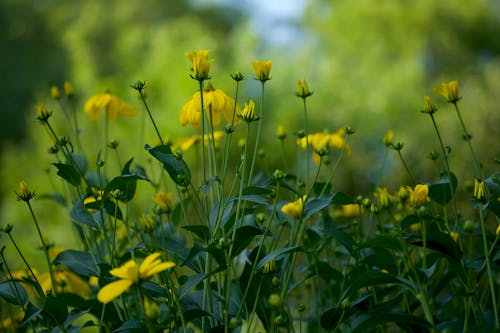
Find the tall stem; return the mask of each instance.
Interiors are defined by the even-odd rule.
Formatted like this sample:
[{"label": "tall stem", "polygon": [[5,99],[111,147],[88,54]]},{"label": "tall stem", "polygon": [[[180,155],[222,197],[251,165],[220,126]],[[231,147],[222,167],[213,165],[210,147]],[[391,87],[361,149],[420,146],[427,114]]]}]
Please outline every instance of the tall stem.
[{"label": "tall stem", "polygon": [[252,159],[251,164],[248,181],[248,187],[251,183],[255,162],[257,155],[260,138],[262,123],[262,119],[264,103],[264,93],[265,81],[261,81],[261,97],[259,115],[259,121],[257,129],[256,137],[253,155]]},{"label": "tall stem", "polygon": [[481,165],[478,160],[475,153],[470,141],[471,137],[465,126],[465,124],[461,116],[458,106],[456,101],[454,104],[453,102],[458,117],[464,132],[464,138],[467,142],[473,161],[478,175],[482,178],[483,178],[482,170]]},{"label": "tall stem", "polygon": [[491,298],[492,298],[493,309],[495,320],[495,329],[499,329],[500,327],[499,314],[497,308],[497,302],[495,294],[495,283],[493,277],[493,273],[491,267],[487,242],[486,233],[485,223],[483,213],[483,204],[478,202],[478,207],[480,220],[484,252],[488,278],[489,282]]}]

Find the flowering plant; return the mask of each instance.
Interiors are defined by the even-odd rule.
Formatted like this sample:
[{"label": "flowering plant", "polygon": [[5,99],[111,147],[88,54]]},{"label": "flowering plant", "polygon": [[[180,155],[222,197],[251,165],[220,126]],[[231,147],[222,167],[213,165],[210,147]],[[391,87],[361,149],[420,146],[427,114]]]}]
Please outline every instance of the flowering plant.
[{"label": "flowering plant", "polygon": [[[298,81],[296,94],[302,101],[305,119],[294,140],[287,140],[286,126],[279,125],[276,144],[297,146],[297,156],[284,155],[282,168],[265,172],[261,150],[262,122],[268,121],[264,95],[269,91],[272,61],[256,61],[251,64],[261,88],[259,97],[241,103],[239,89],[245,80],[242,73],[231,74],[235,84],[234,98],[206,82],[211,79],[209,51],[186,52],[198,90],[180,109],[179,123],[194,127],[193,135],[175,140],[162,135],[145,95],[146,83],[139,81],[131,86],[136,91],[157,134],[157,143],[143,143],[153,162],[149,171],[132,158],[118,165],[120,172],[114,176],[106,166],[113,163],[106,150],[116,150],[119,142],[107,140],[108,121],[119,120],[118,115],[134,116],[138,111],[110,92],[93,96],[82,107],[97,127],[101,110],[105,110],[104,142],[92,169],[90,157],[83,152],[76,112],[71,113],[72,136],[59,136],[50,122],[58,113],[38,105],[35,116],[55,143],[51,150],[56,159],[53,165],[66,190],[58,195],[68,202],[69,219],[82,242],[71,249],[61,249],[50,243],[42,228],[48,221],[39,220],[33,204],[38,194],[23,180],[15,194],[26,205],[44,252],[44,264],[33,268],[17,245],[15,225],[7,224],[1,229],[20,257],[25,267],[13,269],[1,250],[2,275],[0,285],[2,331],[77,332],[86,327],[99,332],[158,331],[181,332],[337,332],[396,331],[419,332],[454,331],[491,331],[500,329],[498,305],[500,178],[497,174],[486,176],[473,148],[459,109],[458,81],[452,81],[434,89],[456,108],[475,169],[475,186],[466,188],[452,171],[436,119],[437,108],[426,95],[423,112],[431,118],[442,154],[431,155],[439,166],[439,173],[428,179],[418,177],[406,163],[402,153],[403,143],[395,141],[392,129],[379,143],[387,151],[395,150],[408,176],[397,189],[388,189],[379,184],[371,194],[346,193],[335,187],[334,177],[344,158],[349,158],[354,129],[349,126],[310,132],[307,100],[313,95],[306,80]],[[146,186],[154,191],[145,207],[133,208]],[[65,98],[75,99],[75,88],[65,83]],[[64,98],[58,88],[50,89],[54,100]],[[193,150],[198,164],[188,160],[187,151]]]}]

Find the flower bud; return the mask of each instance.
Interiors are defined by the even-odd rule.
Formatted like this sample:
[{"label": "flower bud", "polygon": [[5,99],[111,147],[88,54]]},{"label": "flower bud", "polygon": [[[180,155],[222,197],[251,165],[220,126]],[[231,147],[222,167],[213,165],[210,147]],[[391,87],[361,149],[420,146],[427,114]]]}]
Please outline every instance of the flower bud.
[{"label": "flower bud", "polygon": [[268,299],[270,306],[275,307],[279,307],[281,304],[281,298],[279,294],[271,294]]}]

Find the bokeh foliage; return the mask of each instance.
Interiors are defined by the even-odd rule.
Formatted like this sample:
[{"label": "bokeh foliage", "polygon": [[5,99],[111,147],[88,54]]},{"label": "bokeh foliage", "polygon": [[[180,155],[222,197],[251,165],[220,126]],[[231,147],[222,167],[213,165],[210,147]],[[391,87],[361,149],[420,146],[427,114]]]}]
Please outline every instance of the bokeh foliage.
[{"label": "bokeh foliage", "polygon": [[[428,88],[444,81],[459,79],[464,100],[463,112],[479,156],[500,156],[500,147],[488,143],[500,132],[500,116],[496,99],[500,85],[500,4],[494,0],[446,1],[423,0],[419,1],[338,1],[316,0],[307,2],[301,20],[294,22],[297,34],[292,43],[271,44],[261,35],[251,29],[252,5],[237,7],[200,1],[84,1],[80,2],[5,0],[0,3],[0,21],[5,28],[0,39],[0,67],[5,88],[0,91],[0,107],[3,117],[1,134],[2,152],[0,194],[1,220],[21,224],[23,218],[13,200],[12,192],[19,180],[26,178],[36,188],[48,188],[45,172],[30,162],[37,160],[41,166],[50,160],[45,150],[35,150],[34,145],[42,134],[33,120],[33,105],[41,99],[50,104],[45,97],[50,86],[68,80],[75,85],[80,105],[91,95],[109,89],[140,109],[141,105],[128,85],[138,79],[148,81],[148,97],[164,135],[191,135],[190,129],[178,130],[178,112],[183,103],[193,92],[192,80],[186,75],[188,64],[183,51],[205,48],[211,49],[215,59],[213,84],[229,90],[227,77],[236,69],[251,77],[250,60],[273,59],[273,93],[266,97],[266,104],[273,113],[266,121],[268,135],[273,136],[275,124],[286,123],[289,133],[301,129],[301,104],[295,110],[282,100],[293,98],[296,80],[306,78],[315,94],[310,100],[311,129],[337,128],[346,124],[353,126],[358,134],[351,143],[353,152],[344,165],[338,186],[347,193],[371,191],[379,173],[376,167],[381,165],[383,151],[380,142],[387,129],[396,130],[396,140],[406,143],[403,151],[421,179],[434,170],[431,162],[425,158],[429,151],[438,149],[428,138],[433,135],[427,119],[419,114],[423,95],[432,94]],[[393,187],[407,180],[396,158],[389,157],[382,182]],[[440,103],[441,109],[437,115],[447,137],[459,138],[454,116],[444,103]],[[461,157],[467,149],[465,144],[452,146],[451,159],[461,179],[473,177],[467,171],[470,167]],[[133,132],[139,119],[131,119],[116,125],[111,132],[127,144],[139,146],[138,135],[132,134],[124,139],[119,130]],[[244,95],[251,97],[256,95],[258,85],[248,79],[244,87]],[[92,137],[94,129],[85,118],[83,134]],[[54,218],[54,229],[62,218],[48,209],[44,213]],[[492,160],[483,160],[486,170],[491,170]],[[145,139],[152,141],[154,136],[151,128]],[[295,150],[290,140],[290,153]]]}]

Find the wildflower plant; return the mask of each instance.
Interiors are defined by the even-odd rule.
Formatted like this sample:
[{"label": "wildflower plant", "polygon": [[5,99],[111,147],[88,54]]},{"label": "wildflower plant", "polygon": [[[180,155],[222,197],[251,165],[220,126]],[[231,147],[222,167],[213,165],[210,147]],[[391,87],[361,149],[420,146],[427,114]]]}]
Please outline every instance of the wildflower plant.
[{"label": "wildflower plant", "polygon": [[[356,138],[354,128],[337,123],[333,128],[309,128],[308,118],[315,116],[306,101],[314,96],[306,80],[298,80],[295,93],[302,101],[304,120],[302,128],[285,128],[281,118],[275,134],[263,136],[262,122],[269,122],[263,93],[274,93],[269,83],[272,61],[255,61],[245,70],[252,71],[258,84],[239,72],[232,73],[233,94],[212,87],[211,52],[204,50],[185,53],[192,66],[186,66],[186,78],[192,77],[196,92],[179,108],[179,123],[191,132],[180,139],[163,132],[164,124],[155,122],[155,106],[149,106],[146,81],[138,81],[131,85],[154,128],[155,141],[142,143],[152,162],[143,166],[130,150],[126,160],[114,174],[105,151],[121,148],[118,140],[107,141],[108,121],[120,121],[122,115],[132,116],[141,111],[127,102],[130,97],[105,93],[95,95],[82,104],[72,84],[50,88],[50,95],[62,109],[70,105],[90,117],[76,122],[77,112],[64,112],[68,129],[59,133],[51,122],[62,114],[40,103],[34,114],[52,141],[51,151],[52,165],[63,188],[53,198],[65,198],[69,221],[81,243],[64,250],[51,243],[42,229],[49,221],[41,220],[32,204],[47,191],[22,181],[14,196],[27,207],[46,259],[44,265],[31,264],[19,248],[15,224],[0,225],[1,240],[10,242],[23,267],[12,267],[1,249],[0,306],[1,331],[76,332],[86,327],[98,332],[146,331],[151,332],[378,332],[499,331],[498,295],[499,256],[500,176],[496,172],[487,177],[477,159],[457,105],[461,98],[456,80],[439,86],[434,90],[455,106],[476,167],[476,174],[455,176],[439,131],[438,108],[426,95],[422,112],[431,117],[441,154],[430,154],[439,169],[435,176],[419,175],[402,156],[403,143],[394,140],[394,130],[389,130],[379,145],[386,152],[395,149],[408,176],[393,190],[378,180],[371,193],[356,193],[354,189],[339,189],[334,177],[353,149],[350,143]],[[257,161],[262,137],[275,142],[283,154],[282,166],[268,171]],[[91,150],[80,135],[81,122],[100,128],[106,140],[93,150],[99,152],[96,159],[82,150]],[[241,85],[261,84],[259,96],[244,96]],[[288,144],[296,148],[297,154],[284,154]],[[102,111],[106,112],[104,125],[98,120]],[[466,179],[475,179],[474,186],[466,187]]]}]

